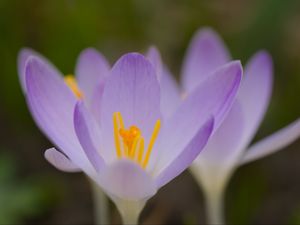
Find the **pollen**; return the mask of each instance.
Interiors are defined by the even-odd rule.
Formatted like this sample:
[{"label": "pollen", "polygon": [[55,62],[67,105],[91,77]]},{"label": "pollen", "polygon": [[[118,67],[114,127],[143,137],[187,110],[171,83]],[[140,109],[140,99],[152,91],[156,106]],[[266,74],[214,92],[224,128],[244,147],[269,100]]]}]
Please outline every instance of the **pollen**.
[{"label": "pollen", "polygon": [[78,99],[82,99],[83,98],[83,94],[79,87],[78,86],[77,82],[74,76],[72,75],[66,75],[64,78],[64,80],[66,84]]},{"label": "pollen", "polygon": [[158,135],[160,128],[160,120],[157,120],[151,137],[146,152],[144,152],[145,148],[145,143],[143,135],[142,137],[142,132],[137,126],[133,125],[127,129],[125,128],[122,116],[120,112],[114,112],[113,117],[114,137],[117,157],[120,158],[124,157],[132,160],[139,164],[144,170],[149,162],[152,150]]}]

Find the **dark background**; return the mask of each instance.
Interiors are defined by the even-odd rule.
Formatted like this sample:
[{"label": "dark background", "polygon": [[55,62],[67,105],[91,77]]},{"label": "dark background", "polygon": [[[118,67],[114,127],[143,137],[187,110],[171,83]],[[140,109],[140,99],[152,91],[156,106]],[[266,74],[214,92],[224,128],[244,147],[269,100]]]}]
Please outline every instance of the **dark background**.
[{"label": "dark background", "polygon": [[[16,62],[17,52],[24,46],[31,47],[45,55],[65,74],[73,73],[77,55],[82,49],[92,46],[102,52],[112,63],[125,52],[132,51],[144,52],[150,44],[155,44],[161,50],[163,58],[174,74],[179,77],[181,63],[190,38],[197,29],[204,26],[211,26],[223,37],[235,59],[241,59],[244,64],[253,53],[262,48],[267,49],[273,56],[275,67],[275,79],[273,97],[268,112],[256,139],[263,137],[291,122],[300,115],[300,0],[187,0],[183,1],[177,0],[168,1],[158,0],[145,1],[141,0],[88,0],[84,1],[68,0],[19,0],[0,0],[0,153],[0,224],[84,224],[93,222],[93,207],[89,184],[83,174],[67,174],[57,171],[43,159],[43,151],[51,145],[36,127],[28,111],[18,82]],[[228,223],[243,224],[300,224],[300,140],[283,151],[243,167],[233,177],[226,196],[226,215]],[[164,188],[150,201],[142,215],[142,223],[147,224],[196,224],[204,222],[203,198],[200,190],[189,173],[187,171]],[[116,210],[111,203],[111,213],[113,222],[117,223],[121,220]]]}]

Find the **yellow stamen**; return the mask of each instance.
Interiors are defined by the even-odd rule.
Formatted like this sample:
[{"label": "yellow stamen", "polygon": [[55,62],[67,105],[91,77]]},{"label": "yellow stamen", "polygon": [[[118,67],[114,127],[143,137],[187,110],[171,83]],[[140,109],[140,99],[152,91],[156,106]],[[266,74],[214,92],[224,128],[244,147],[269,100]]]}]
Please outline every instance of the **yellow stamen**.
[{"label": "yellow stamen", "polygon": [[161,124],[160,120],[157,120],[149,143],[148,148],[146,152],[145,158],[143,163],[142,164],[142,168],[146,168],[146,167],[148,164],[152,150],[153,147],[159,132]]},{"label": "yellow stamen", "polygon": [[83,94],[81,90],[79,88],[77,84],[76,80],[73,75],[66,75],[64,78],[64,80],[66,84],[71,90],[78,99],[82,99],[83,98]]},{"label": "yellow stamen", "polygon": [[140,139],[138,135],[134,140],[132,147],[129,153],[129,157],[132,159],[134,159],[137,145],[139,139]]},{"label": "yellow stamen", "polygon": [[120,128],[119,133],[122,138],[124,143],[128,150],[128,156],[130,156],[133,149],[134,141],[141,135],[141,131],[136,126],[132,126],[127,130],[124,128]]},{"label": "yellow stamen", "polygon": [[122,154],[121,149],[119,136],[118,131],[119,130],[118,125],[118,115],[119,114],[115,113],[113,115],[113,120],[114,134],[115,144],[117,156],[119,158],[121,158]]},{"label": "yellow stamen", "polygon": [[123,142],[122,143],[124,156],[127,157],[129,156],[129,150],[127,145]]},{"label": "yellow stamen", "polygon": [[140,129],[136,126],[130,126],[128,130],[125,128],[122,116],[120,112],[115,112],[113,115],[113,119],[114,137],[116,149],[117,157],[120,158],[123,156],[136,161],[142,168],[146,168],[148,164],[154,144],[157,138],[160,129],[161,123],[158,119],[155,125],[154,128],[145,156],[144,157],[145,142]]},{"label": "yellow stamen", "polygon": [[140,138],[139,145],[138,154],[138,158],[137,160],[140,165],[142,162],[143,155],[144,151],[144,138]]},{"label": "yellow stamen", "polygon": [[120,112],[116,112],[120,125],[120,128],[124,129],[124,124],[122,116]]}]

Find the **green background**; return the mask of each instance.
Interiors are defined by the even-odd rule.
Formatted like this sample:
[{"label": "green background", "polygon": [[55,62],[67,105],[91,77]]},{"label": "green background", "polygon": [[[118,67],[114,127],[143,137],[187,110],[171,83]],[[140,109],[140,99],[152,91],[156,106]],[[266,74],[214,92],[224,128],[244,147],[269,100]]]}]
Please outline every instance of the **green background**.
[{"label": "green background", "polygon": [[[206,26],[213,27],[224,39],[235,59],[241,59],[244,65],[250,56],[260,49],[267,49],[273,56],[275,68],[275,78],[273,95],[268,112],[256,139],[266,136],[300,116],[300,1],[294,0],[174,0],[118,0],[114,1],[78,0],[26,0],[0,0],[0,125],[0,224],[14,224],[18,223],[33,224],[74,224],[93,223],[92,202],[89,184],[83,174],[65,174],[54,169],[43,157],[44,150],[52,146],[39,131],[31,118],[19,85],[16,63],[18,51],[25,46],[30,47],[40,52],[48,58],[65,74],[72,73],[79,52],[86,47],[95,47],[105,55],[112,63],[125,52],[132,51],[144,52],[152,43],[161,50],[163,58],[173,73],[178,79],[184,53],[193,34],[197,29]],[[300,140],[281,152],[243,167],[234,175],[226,196],[226,213],[228,222],[238,224],[300,224]],[[156,197],[151,200],[142,215],[143,224],[196,224],[204,222],[203,198],[201,193],[189,173],[185,173],[160,191]],[[120,219],[113,205],[111,205],[113,222],[118,223]]]}]

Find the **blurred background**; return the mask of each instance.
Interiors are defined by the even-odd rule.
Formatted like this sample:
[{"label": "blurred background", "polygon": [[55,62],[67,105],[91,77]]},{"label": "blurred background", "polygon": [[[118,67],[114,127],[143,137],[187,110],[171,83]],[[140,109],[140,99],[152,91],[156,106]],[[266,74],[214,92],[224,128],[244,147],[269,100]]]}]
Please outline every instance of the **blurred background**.
[{"label": "blurred background", "polygon": [[[87,47],[95,47],[105,55],[112,63],[125,52],[132,51],[144,52],[152,43],[161,50],[164,60],[178,80],[182,60],[190,39],[196,30],[204,26],[211,26],[223,37],[235,59],[241,59],[244,65],[251,55],[261,48],[267,49],[273,56],[275,67],[275,81],[272,101],[268,112],[256,139],[263,137],[282,127],[300,116],[300,0],[184,0],[153,0],[149,1],[133,0],[88,0],[84,1],[68,0],[0,0],[0,125],[0,224],[93,224],[93,206],[89,183],[84,175],[62,173],[47,163],[43,156],[44,150],[52,146],[36,127],[28,111],[18,80],[16,62],[18,51],[25,46],[30,47],[40,52],[48,58],[65,74],[73,73],[77,56],[81,50]],[[240,168],[231,181],[226,197],[226,216],[229,224],[300,224],[300,140],[283,151]],[[158,192],[148,204],[142,215],[142,224],[198,224],[204,222],[203,196],[190,174],[186,172]],[[113,223],[119,223],[120,219],[115,207],[110,204]]]}]

